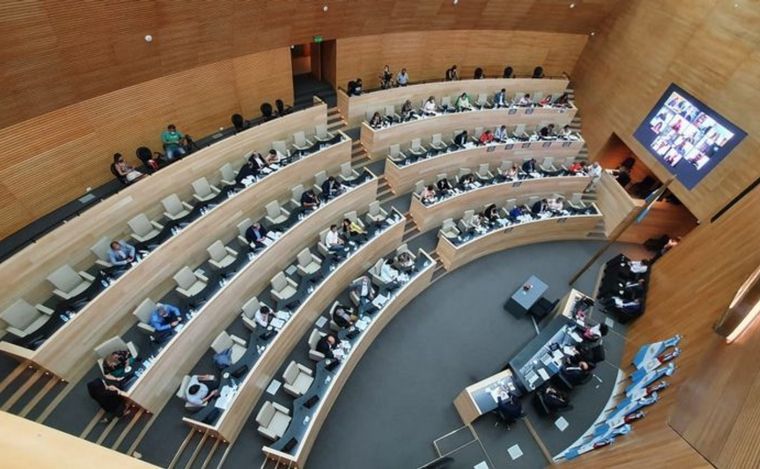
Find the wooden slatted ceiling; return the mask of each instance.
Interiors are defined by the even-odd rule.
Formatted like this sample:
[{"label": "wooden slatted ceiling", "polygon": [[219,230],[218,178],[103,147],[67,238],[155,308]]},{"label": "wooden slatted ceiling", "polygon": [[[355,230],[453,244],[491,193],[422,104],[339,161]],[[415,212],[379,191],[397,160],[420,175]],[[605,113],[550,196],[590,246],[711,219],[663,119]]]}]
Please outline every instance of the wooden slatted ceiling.
[{"label": "wooden slatted ceiling", "polygon": [[179,129],[196,137],[207,135],[222,126],[229,126],[231,113],[239,112],[246,116],[258,116],[261,102],[280,98],[292,103],[292,87],[289,49],[278,49],[215,63],[122,89],[75,104],[0,130],[0,147],[3,153],[0,159],[0,193],[9,195],[0,199],[0,239],[67,202],[83,195],[88,187],[94,187],[112,178],[109,168],[113,152],[121,152],[132,164],[139,164],[133,151],[143,144],[160,151],[160,132],[170,122],[176,123]]},{"label": "wooden slatted ceiling", "polygon": [[[309,42],[316,33],[328,39],[406,31],[460,29],[527,30],[587,34],[607,15],[618,0],[575,0],[576,8],[570,9],[567,2],[559,0],[465,0],[456,5],[450,0],[338,0],[313,1],[293,0],[260,0],[253,2],[186,0],[84,2],[77,0],[29,0],[0,2],[0,58],[2,82],[0,89],[0,127],[5,127],[74,103],[173,73],[257,52]],[[142,38],[150,33],[155,40],[149,45]],[[326,3],[329,8],[326,13],[321,9]]]}]

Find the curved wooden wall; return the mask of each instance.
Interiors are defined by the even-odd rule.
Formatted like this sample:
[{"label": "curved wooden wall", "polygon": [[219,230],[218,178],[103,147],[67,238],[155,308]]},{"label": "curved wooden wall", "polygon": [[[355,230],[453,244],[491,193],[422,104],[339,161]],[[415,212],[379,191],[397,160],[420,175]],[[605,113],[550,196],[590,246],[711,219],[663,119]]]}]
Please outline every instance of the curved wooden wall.
[{"label": "curved wooden wall", "polygon": [[201,177],[207,177],[210,182],[220,179],[218,170],[224,163],[231,162],[239,165],[245,152],[255,149],[262,150],[268,149],[272,141],[289,137],[295,131],[313,129],[315,125],[326,123],[326,105],[322,104],[258,126],[199,151],[138,182],[94,206],[77,217],[62,225],[0,264],[0,276],[6,286],[0,294],[0,308],[5,308],[21,296],[30,302],[45,301],[50,295],[53,288],[44,279],[63,264],[68,263],[75,267],[88,267],[94,263],[95,256],[88,249],[102,237],[128,238],[127,221],[143,211],[151,218],[164,214],[161,199],[175,192],[183,200],[192,201],[192,182]]},{"label": "curved wooden wall", "polygon": [[[437,174],[454,171],[461,167],[466,168],[476,168],[481,164],[489,163],[492,168],[500,166],[501,162],[511,160],[521,163],[525,157],[536,158],[539,162],[545,157],[564,158],[576,156],[585,144],[582,140],[570,142],[559,141],[547,142],[521,142],[513,145],[513,148],[507,149],[507,145],[503,144],[496,145],[478,146],[424,159],[400,167],[390,160],[386,158],[384,176],[394,194],[398,195],[407,193],[412,191],[417,181],[422,180],[428,183],[434,182]],[[422,145],[427,147],[428,141],[423,140]]]}]

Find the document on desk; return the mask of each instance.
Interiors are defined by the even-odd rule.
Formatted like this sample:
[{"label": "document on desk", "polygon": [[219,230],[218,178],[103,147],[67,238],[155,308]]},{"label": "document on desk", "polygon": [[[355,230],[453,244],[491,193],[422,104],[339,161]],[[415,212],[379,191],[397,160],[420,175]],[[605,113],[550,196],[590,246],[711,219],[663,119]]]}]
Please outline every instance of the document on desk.
[{"label": "document on desk", "polygon": [[[554,350],[552,356],[553,357],[555,361],[561,362],[563,359],[565,354],[563,354],[563,352],[559,350]],[[570,347],[565,347],[566,349]]]},{"label": "document on desk", "polygon": [[219,409],[224,410],[228,407],[231,400],[235,393],[232,387],[228,386],[224,386],[220,391],[220,395],[217,399],[215,403],[215,407]]},{"label": "document on desk", "polygon": [[275,329],[279,331],[284,325],[285,321],[281,319],[277,318],[273,318],[270,322],[270,325]]},{"label": "document on desk", "polygon": [[540,360],[544,365],[549,366],[552,362],[552,356],[548,355],[550,354],[546,354],[542,356]]},{"label": "document on desk", "polygon": [[535,383],[537,382],[539,378],[537,374],[532,371],[526,375],[526,380],[527,380],[530,387],[534,387]]},{"label": "document on desk", "polygon": [[369,319],[365,318],[363,318],[358,321],[355,324],[356,329],[363,332],[368,327],[370,323]]},{"label": "document on desk", "polygon": [[538,372],[539,376],[545,381],[549,380],[549,375],[546,371],[545,369],[541,368],[537,370],[539,371]]},{"label": "document on desk", "polygon": [[383,305],[387,302],[388,298],[385,296],[381,294],[376,297],[373,301],[372,304],[378,308],[382,308]]}]

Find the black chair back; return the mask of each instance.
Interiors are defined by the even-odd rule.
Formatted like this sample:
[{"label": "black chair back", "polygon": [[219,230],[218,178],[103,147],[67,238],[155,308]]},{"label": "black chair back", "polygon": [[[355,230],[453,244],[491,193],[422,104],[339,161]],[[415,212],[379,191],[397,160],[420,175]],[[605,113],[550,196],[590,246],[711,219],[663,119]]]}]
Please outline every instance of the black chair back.
[{"label": "black chair back", "polygon": [[535,67],[532,78],[543,78],[544,76],[544,72],[542,67],[540,66],[536,66],[538,67]]},{"label": "black chair back", "polygon": [[513,68],[510,66],[504,67],[503,78],[512,78],[513,76]]},{"label": "black chair back", "polygon": [[236,113],[231,116],[231,121],[234,127],[236,132],[239,132],[245,129],[245,121],[242,115]]},{"label": "black chair back", "polygon": [[272,118],[273,110],[273,108],[271,104],[267,102],[261,104],[260,109],[261,112],[264,117],[268,119]]}]

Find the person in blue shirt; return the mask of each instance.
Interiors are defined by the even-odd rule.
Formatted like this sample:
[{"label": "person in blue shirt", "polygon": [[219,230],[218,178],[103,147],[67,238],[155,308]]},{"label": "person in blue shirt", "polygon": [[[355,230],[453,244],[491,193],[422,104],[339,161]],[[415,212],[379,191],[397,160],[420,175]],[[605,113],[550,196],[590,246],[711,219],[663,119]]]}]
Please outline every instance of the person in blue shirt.
[{"label": "person in blue shirt", "polygon": [[514,206],[509,212],[509,217],[514,220],[516,220],[521,216],[525,213],[524,212],[523,209],[519,206]]},{"label": "person in blue shirt", "polygon": [[123,241],[112,241],[108,253],[108,262],[115,266],[125,266],[132,262],[136,259],[136,252],[135,247]]},{"label": "person in blue shirt", "polygon": [[177,130],[174,124],[169,124],[166,130],[162,132],[161,139],[164,146],[165,154],[166,158],[170,161],[174,159],[175,156],[184,156],[187,152],[183,145],[186,142],[185,135],[181,132]]},{"label": "person in blue shirt", "polygon": [[182,316],[180,311],[176,306],[158,303],[152,313],[149,322],[150,326],[154,328],[156,332],[154,339],[160,343],[165,341],[174,334],[174,329],[182,320]]}]

